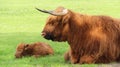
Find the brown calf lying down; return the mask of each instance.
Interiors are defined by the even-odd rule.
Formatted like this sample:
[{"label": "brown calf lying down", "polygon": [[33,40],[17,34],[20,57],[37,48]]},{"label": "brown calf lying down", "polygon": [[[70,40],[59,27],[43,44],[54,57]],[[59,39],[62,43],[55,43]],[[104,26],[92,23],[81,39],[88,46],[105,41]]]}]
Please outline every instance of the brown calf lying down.
[{"label": "brown calf lying down", "polygon": [[23,44],[23,43],[18,45],[16,51],[15,56],[16,58],[20,58],[24,56],[31,56],[38,57],[48,55],[52,55],[54,52],[50,45],[49,45],[45,43],[37,42],[38,43],[28,44]]}]

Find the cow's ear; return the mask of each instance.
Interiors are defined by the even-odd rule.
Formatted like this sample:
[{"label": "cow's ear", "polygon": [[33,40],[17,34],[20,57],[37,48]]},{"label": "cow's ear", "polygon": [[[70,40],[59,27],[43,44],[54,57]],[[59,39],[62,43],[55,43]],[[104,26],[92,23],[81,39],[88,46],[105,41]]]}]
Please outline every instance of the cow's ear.
[{"label": "cow's ear", "polygon": [[62,22],[63,23],[65,23],[69,22],[70,15],[68,14],[64,16],[63,15]]}]

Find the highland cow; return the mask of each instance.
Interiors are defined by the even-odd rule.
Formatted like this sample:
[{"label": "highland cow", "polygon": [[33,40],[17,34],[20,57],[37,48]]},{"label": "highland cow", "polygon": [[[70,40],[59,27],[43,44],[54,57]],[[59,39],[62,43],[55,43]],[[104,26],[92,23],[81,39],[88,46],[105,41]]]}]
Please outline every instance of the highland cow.
[{"label": "highland cow", "polygon": [[45,43],[37,42],[33,44],[22,44],[24,43],[19,44],[16,50],[15,57],[18,58],[22,58],[24,56],[32,56],[36,57],[36,58],[41,56],[52,55],[54,53],[53,50],[50,45],[49,45]]},{"label": "highland cow", "polygon": [[83,63],[87,64],[94,63],[102,63],[119,62],[120,60],[120,21],[114,18],[108,16],[98,15],[91,15],[93,16],[87,15],[76,13],[68,9],[66,9],[62,7],[59,7],[53,11],[42,10],[37,8],[36,9],[42,12],[51,14],[47,20],[47,22],[42,32],[42,36],[47,39],[49,40],[62,42],[63,41],[67,41],[70,46],[70,51],[67,52],[67,54],[65,54],[66,59],[70,61],[70,62],[75,64],[76,63],[83,64]]}]

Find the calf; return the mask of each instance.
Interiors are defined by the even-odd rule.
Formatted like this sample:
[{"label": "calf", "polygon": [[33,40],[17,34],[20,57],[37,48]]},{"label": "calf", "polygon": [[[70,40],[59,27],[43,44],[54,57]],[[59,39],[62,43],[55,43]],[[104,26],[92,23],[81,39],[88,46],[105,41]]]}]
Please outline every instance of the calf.
[{"label": "calf", "polygon": [[15,57],[18,58],[22,58],[24,56],[31,56],[38,57],[48,55],[52,55],[54,52],[50,45],[46,44],[47,43],[35,42],[37,43],[29,44],[25,44],[23,43],[18,45],[16,50]]}]

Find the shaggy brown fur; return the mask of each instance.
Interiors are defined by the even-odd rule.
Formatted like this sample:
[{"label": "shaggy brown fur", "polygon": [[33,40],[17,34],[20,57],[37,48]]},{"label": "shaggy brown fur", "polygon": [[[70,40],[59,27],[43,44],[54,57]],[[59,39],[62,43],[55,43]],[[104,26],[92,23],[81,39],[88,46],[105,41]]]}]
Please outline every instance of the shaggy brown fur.
[{"label": "shaggy brown fur", "polygon": [[[88,63],[108,63],[116,61],[120,61],[120,21],[111,17],[107,16],[90,16],[77,13],[74,12],[70,10],[67,11],[69,12],[65,15],[61,16],[56,16],[50,15],[44,28],[42,33],[45,33],[43,34],[44,38],[48,39],[55,41],[67,41],[69,43],[71,51],[66,54],[64,54],[70,57],[71,64],[72,63],[81,63],[79,64]],[[62,11],[61,7],[60,7],[55,10],[57,12]],[[68,58],[64,58],[67,59],[68,61]],[[69,53],[71,54],[68,54]]]},{"label": "shaggy brown fur", "polygon": [[23,56],[32,56],[36,57],[36,58],[41,56],[50,55],[51,54],[52,55],[54,53],[53,50],[50,45],[49,45],[45,43],[37,42],[38,43],[30,44],[19,44],[16,50],[15,57],[17,58],[21,58]]}]

